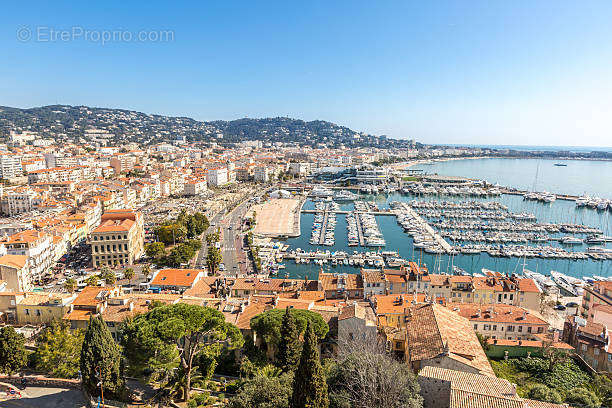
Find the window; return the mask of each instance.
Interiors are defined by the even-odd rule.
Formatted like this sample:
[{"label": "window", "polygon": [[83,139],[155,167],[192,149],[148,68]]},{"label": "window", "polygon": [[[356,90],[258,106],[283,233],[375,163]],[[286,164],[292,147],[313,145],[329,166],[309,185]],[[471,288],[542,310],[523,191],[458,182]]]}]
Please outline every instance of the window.
[{"label": "window", "polygon": [[522,332],[523,330],[523,326],[518,326],[518,332]]},{"label": "window", "polygon": [[484,326],[484,330],[486,331],[490,330],[490,325],[486,324]]},{"label": "window", "polygon": [[587,351],[587,347],[588,348],[586,344],[582,344],[582,351],[585,352]]},{"label": "window", "polygon": [[527,332],[530,333],[532,332],[532,327],[530,326],[528,327],[527,328]]},{"label": "window", "polygon": [[474,330],[477,330],[478,328],[478,324],[474,324]]},{"label": "window", "polygon": [[514,326],[510,325],[508,326],[507,327],[506,331],[511,332],[515,331],[514,330]]},{"label": "window", "polygon": [[594,348],[594,355],[597,356],[599,355],[600,350],[598,348]]},{"label": "window", "polygon": [[543,328],[542,327],[538,327],[537,332],[538,333],[542,333],[543,332]]},{"label": "window", "polygon": [[24,312],[25,310],[25,315],[29,316],[30,314],[29,309],[25,309]]},{"label": "window", "polygon": [[41,311],[38,309],[36,309],[36,316],[41,316]]},{"label": "window", "polygon": [[493,331],[496,331],[497,329],[497,325],[493,325],[492,328]]},{"label": "window", "polygon": [[474,294],[474,298],[478,298],[480,296],[478,294]]},{"label": "window", "polygon": [[512,300],[513,300],[513,294],[510,294],[509,299]]}]

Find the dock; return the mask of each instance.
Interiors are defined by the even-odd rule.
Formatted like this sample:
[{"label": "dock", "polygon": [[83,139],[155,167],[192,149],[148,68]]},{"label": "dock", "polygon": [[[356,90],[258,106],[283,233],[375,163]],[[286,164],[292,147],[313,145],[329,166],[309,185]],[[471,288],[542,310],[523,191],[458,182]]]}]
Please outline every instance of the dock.
[{"label": "dock", "polygon": [[363,234],[362,226],[360,217],[359,214],[361,213],[356,212],[355,215],[355,220],[357,227],[357,232],[358,236],[359,244],[361,247],[365,246],[365,240]]},{"label": "dock", "polygon": [[319,245],[323,245],[325,241],[326,236],[325,232],[326,232],[329,215],[329,211],[326,209],[324,213],[324,218],[321,227],[321,233],[319,239]]}]

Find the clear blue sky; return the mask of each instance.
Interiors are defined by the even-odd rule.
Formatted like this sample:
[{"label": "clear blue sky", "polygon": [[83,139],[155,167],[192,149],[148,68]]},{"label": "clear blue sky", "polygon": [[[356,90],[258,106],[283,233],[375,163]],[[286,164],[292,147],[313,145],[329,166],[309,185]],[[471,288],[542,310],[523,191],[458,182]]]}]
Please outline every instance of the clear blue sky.
[{"label": "clear blue sky", "polygon": [[[132,109],[149,113],[188,116],[201,120],[279,116],[329,120],[358,130],[433,143],[518,144],[612,146],[612,1],[359,1],[244,1],[143,2],[124,1],[5,2],[0,18],[0,105],[28,107],[59,103]],[[173,41],[113,41],[102,45],[95,35],[49,42],[50,30],[79,34],[81,29],[102,35],[102,31],[173,31]]]}]

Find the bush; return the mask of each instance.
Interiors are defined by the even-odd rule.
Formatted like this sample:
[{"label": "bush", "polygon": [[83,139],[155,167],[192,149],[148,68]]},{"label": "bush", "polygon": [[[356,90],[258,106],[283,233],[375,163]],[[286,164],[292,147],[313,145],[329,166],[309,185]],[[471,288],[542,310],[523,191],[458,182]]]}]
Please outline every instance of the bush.
[{"label": "bush", "polygon": [[551,389],[543,384],[538,384],[533,387],[529,390],[528,397],[531,399],[548,402],[557,403],[561,403],[562,399],[561,395],[556,391]]},{"label": "bush", "polygon": [[600,402],[596,395],[591,391],[584,388],[575,388],[571,390],[566,394],[565,401],[571,404],[575,404],[581,406],[589,408],[596,408],[600,406]]},{"label": "bush", "polygon": [[189,408],[196,408],[204,405],[207,404],[210,395],[206,392],[202,392],[204,393],[199,393],[194,395],[188,400],[188,404],[187,404]]},{"label": "bush", "polygon": [[512,360],[512,364],[520,371],[526,372],[530,374],[535,378],[550,388],[562,391],[579,387],[587,383],[590,379],[589,375],[582,371],[578,365],[572,359],[555,365],[552,371],[548,371],[548,360],[543,358],[524,358]]}]

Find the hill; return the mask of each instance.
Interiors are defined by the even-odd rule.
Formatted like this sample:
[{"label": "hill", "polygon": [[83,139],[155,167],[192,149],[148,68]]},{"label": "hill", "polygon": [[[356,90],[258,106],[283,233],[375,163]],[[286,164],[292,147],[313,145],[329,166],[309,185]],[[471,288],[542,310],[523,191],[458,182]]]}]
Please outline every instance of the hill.
[{"label": "hill", "polygon": [[56,105],[24,109],[0,106],[0,137],[7,138],[12,130],[36,132],[43,137],[63,141],[91,142],[92,130],[108,132],[108,139],[114,142],[124,142],[128,141],[148,144],[185,138],[190,141],[216,142],[220,144],[228,144],[242,141],[259,140],[266,142],[293,142],[303,145],[313,145],[320,142],[332,146],[344,145],[355,146],[400,147],[408,145],[409,141],[389,139],[384,136],[367,135],[333,123],[319,120],[307,122],[302,120],[283,117],[256,119],[245,118],[231,121],[199,121],[186,117],[173,117],[147,114],[130,110],[81,106]]}]

